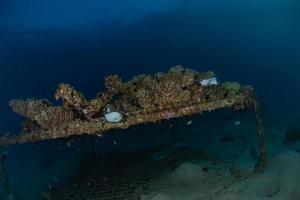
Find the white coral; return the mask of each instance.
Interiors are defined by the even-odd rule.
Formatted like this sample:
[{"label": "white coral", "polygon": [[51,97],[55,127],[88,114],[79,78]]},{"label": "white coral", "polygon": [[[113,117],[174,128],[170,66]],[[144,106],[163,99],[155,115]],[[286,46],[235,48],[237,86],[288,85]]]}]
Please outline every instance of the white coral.
[{"label": "white coral", "polygon": [[109,112],[111,113],[106,113],[105,115],[105,119],[107,122],[114,123],[120,122],[122,119],[122,114],[118,112]]},{"label": "white coral", "polygon": [[201,80],[200,83],[202,86],[205,86],[218,85],[218,82],[216,77],[212,77],[212,78]]}]

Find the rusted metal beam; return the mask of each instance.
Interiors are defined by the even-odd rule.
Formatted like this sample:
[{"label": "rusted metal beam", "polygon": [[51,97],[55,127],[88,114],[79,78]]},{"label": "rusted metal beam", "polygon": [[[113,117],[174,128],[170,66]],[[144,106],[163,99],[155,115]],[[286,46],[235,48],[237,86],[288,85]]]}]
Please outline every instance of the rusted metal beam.
[{"label": "rusted metal beam", "polygon": [[180,107],[172,107],[165,109],[158,110],[154,110],[150,113],[137,113],[127,117],[124,121],[117,123],[110,123],[106,122],[103,118],[100,118],[88,121],[78,120],[69,124],[68,128],[60,129],[43,130],[39,129],[38,130],[26,133],[21,133],[18,135],[10,135],[0,138],[0,146],[5,146],[14,144],[18,144],[32,142],[37,142],[47,140],[70,137],[71,136],[82,135],[86,134],[91,135],[101,136],[107,131],[114,129],[125,129],[135,125],[151,123],[160,122],[158,121],[164,120],[197,114],[205,112],[209,112],[218,109],[228,107],[232,107],[240,103],[241,99],[244,99],[245,97],[241,95],[237,95],[231,98],[221,99],[216,101],[198,104],[182,106]]},{"label": "rusted metal beam", "polygon": [[261,115],[261,110],[259,102],[253,90],[251,94],[253,100],[253,104],[255,115],[257,131],[258,142],[259,154],[259,161],[256,167],[255,171],[259,173],[261,173],[265,170],[266,166],[266,152],[265,137],[263,125]]}]

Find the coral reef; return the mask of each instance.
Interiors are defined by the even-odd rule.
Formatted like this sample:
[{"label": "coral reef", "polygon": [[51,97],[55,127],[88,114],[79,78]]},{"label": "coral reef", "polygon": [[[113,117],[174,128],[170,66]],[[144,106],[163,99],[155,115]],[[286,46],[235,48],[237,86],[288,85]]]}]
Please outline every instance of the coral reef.
[{"label": "coral reef", "polygon": [[106,131],[113,129],[124,129],[138,124],[153,123],[168,119],[197,114],[204,112],[226,107],[232,107],[237,110],[241,110],[250,106],[254,107],[258,131],[260,158],[260,162],[256,170],[260,172],[264,169],[266,156],[264,144],[264,133],[260,116],[260,109],[253,90],[251,86],[242,86],[235,82],[228,82],[221,84],[200,84],[208,80],[212,80],[215,76],[213,72],[200,73],[194,70],[184,68],[180,66],[175,66],[166,73],[157,73],[154,75],[137,75],[130,80],[125,82],[117,75],[108,76],[105,80],[106,90],[97,94],[95,98],[90,100],[86,99],[83,94],[74,89],[71,85],[65,83],[61,83],[55,93],[55,100],[62,100],[62,106],[54,106],[47,100],[37,100],[33,99],[23,100],[11,100],[9,104],[14,112],[26,118],[23,124],[23,133],[18,135],[6,135],[0,139],[0,146],[19,143],[39,141],[66,137],[78,135],[89,134],[100,136]]},{"label": "coral reef", "polygon": [[[68,137],[72,135],[93,134],[101,136],[106,131],[111,129],[124,128],[139,124],[153,122],[157,122],[161,120],[196,114],[225,107],[233,107],[236,109],[243,109],[253,104],[252,99],[253,87],[242,87],[237,83],[228,82],[221,85],[201,85],[201,81],[212,79],[216,75],[212,72],[202,73],[179,66],[175,66],[166,73],[157,73],[153,75],[137,75],[130,80],[125,82],[117,75],[108,76],[105,80],[106,90],[96,95],[96,98],[89,100],[85,98],[83,94],[74,89],[71,85],[65,83],[61,83],[55,93],[55,100],[62,100],[62,106],[53,106],[48,100],[37,100],[31,99],[25,100],[11,100],[10,105],[15,113],[27,118],[23,124],[23,134],[14,136],[7,136],[0,139],[0,145],[27,142],[31,142],[49,139]],[[117,118],[106,120],[112,112]]]},{"label": "coral reef", "polygon": [[[126,82],[116,75],[108,76],[105,80],[106,90],[96,95],[96,98],[89,100],[85,98],[83,94],[74,89],[71,85],[65,83],[61,83],[55,93],[55,100],[62,100],[62,106],[53,106],[48,100],[37,100],[31,99],[25,100],[15,100],[9,101],[13,111],[27,119],[23,124],[23,134],[12,136],[6,136],[0,139],[0,145],[3,145],[26,142],[32,142],[50,139],[68,137],[73,135],[92,134],[101,136],[106,131],[112,129],[125,128],[143,123],[156,122],[167,119],[196,114],[221,108],[230,107],[240,110],[253,105],[254,94],[251,86],[241,86],[237,83],[231,82],[215,85],[215,84],[203,86],[200,81],[212,79],[216,75],[212,72],[201,73],[194,70],[184,68],[180,66],[175,66],[166,73],[157,73],[153,75],[138,75]],[[110,113],[118,114],[117,118],[108,120],[106,115]]]}]

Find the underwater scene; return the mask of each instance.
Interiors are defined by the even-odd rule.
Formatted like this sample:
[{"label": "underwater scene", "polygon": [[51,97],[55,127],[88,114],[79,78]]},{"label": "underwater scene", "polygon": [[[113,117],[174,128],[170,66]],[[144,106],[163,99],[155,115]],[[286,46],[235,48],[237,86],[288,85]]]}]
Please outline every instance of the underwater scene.
[{"label": "underwater scene", "polygon": [[300,14],[300,0],[126,0],[91,0],[87,1],[73,0],[1,0],[0,8],[0,200],[300,200]]}]

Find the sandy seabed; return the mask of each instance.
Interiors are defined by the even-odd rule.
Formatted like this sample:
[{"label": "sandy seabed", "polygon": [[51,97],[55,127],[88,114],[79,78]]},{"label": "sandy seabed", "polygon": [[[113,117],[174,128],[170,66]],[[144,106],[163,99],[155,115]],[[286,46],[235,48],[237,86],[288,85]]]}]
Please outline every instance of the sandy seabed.
[{"label": "sandy seabed", "polygon": [[228,171],[228,167],[220,165],[209,166],[208,170],[203,170],[204,165],[206,169],[208,165],[198,163],[185,162],[178,166],[174,171],[160,179],[160,180],[151,186],[142,196],[141,200],[265,200],[300,200],[300,153],[293,151],[286,151],[270,158],[268,162],[268,169],[262,174],[254,174],[246,177],[237,178],[232,176]]}]

